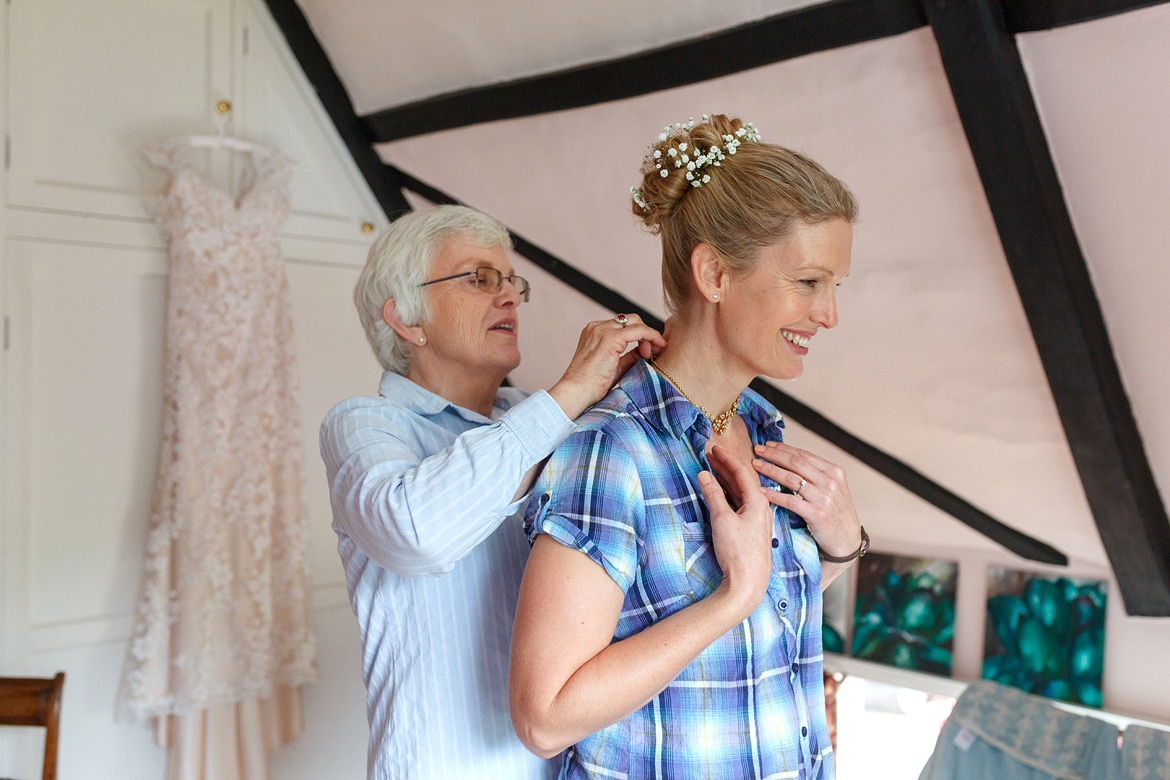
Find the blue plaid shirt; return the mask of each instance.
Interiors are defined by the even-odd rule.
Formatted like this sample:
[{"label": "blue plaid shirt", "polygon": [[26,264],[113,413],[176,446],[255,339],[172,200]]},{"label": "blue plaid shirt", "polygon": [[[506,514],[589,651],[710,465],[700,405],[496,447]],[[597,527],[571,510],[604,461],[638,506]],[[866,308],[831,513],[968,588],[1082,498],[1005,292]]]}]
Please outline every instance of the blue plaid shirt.
[{"label": "blue plaid shirt", "polygon": [[[562,778],[832,778],[833,758],[825,716],[822,669],[820,567],[816,545],[802,520],[774,506],[773,569],[765,601],[744,621],[705,649],[670,685],[635,713],[572,746],[563,756]],[[713,592],[723,576],[713,553],[708,513],[696,478],[700,470],[709,469],[704,447],[712,432],[709,420],[645,362],[638,362],[611,393],[578,421],[578,428],[553,454],[536,485],[525,517],[529,538],[545,532],[562,544],[583,551],[599,564],[626,594],[613,641],[624,639]],[[745,389],[739,406],[754,443],[781,439],[783,423],[778,411],[757,394]]]}]

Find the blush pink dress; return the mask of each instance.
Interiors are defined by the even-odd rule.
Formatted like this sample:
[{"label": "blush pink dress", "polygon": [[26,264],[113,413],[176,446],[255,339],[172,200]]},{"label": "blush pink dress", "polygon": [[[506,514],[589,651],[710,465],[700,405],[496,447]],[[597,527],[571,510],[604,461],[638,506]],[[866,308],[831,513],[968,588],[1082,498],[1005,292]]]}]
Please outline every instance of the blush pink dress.
[{"label": "blush pink dress", "polygon": [[146,201],[167,241],[169,258],[162,438],[154,497],[147,534],[142,587],[118,698],[120,716],[154,724],[156,740],[168,750],[168,778],[265,780],[272,751],[304,731],[300,688],[315,678],[315,642],[308,622],[307,523],[301,493],[299,418],[296,401],[292,319],[278,232],[287,215],[292,161],[279,152],[259,147],[242,155],[243,171],[237,197],[212,183],[195,167],[200,153],[181,137],[145,148],[145,158],[165,179],[163,190]]}]

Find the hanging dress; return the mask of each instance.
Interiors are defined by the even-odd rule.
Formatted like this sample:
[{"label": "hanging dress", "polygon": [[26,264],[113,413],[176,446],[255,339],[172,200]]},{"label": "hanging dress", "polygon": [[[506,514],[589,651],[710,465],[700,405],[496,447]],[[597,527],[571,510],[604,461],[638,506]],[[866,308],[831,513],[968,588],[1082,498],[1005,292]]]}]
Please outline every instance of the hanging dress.
[{"label": "hanging dress", "polygon": [[315,642],[308,623],[307,522],[301,495],[299,416],[296,401],[292,319],[278,232],[287,215],[292,161],[278,151],[258,147],[245,154],[238,198],[210,182],[196,167],[196,151],[184,137],[147,146],[144,157],[167,181],[161,193],[146,200],[167,241],[169,258],[161,449],[144,559],[143,582],[117,703],[121,717],[154,724],[156,741],[167,749],[170,780],[268,780],[270,753],[304,731],[300,687],[315,679]]}]

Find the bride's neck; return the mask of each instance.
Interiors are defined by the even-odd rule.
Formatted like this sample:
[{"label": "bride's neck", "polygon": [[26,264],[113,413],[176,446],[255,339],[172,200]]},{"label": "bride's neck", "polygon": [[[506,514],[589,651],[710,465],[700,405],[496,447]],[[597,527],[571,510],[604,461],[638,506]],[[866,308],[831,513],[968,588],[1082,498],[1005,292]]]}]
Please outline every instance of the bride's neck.
[{"label": "bride's neck", "polygon": [[683,322],[671,321],[667,346],[654,362],[666,377],[685,395],[712,415],[716,415],[733,405],[752,377],[739,377],[728,364],[726,357],[709,333],[709,329],[690,326]]}]

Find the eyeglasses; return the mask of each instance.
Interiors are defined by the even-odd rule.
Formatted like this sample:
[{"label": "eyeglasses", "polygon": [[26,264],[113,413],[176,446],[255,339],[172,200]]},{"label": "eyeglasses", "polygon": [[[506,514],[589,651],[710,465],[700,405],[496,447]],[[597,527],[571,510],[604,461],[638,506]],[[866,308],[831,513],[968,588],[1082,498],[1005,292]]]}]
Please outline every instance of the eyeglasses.
[{"label": "eyeglasses", "polygon": [[473,270],[424,282],[418,286],[423,287],[433,284],[473,276],[475,285],[478,289],[494,295],[500,292],[505,281],[510,282],[514,287],[522,302],[528,302],[531,288],[527,280],[515,274],[505,276],[495,267],[481,266]]}]

